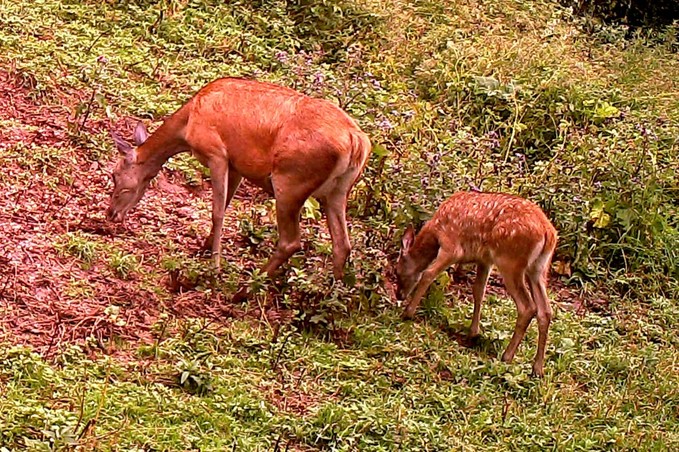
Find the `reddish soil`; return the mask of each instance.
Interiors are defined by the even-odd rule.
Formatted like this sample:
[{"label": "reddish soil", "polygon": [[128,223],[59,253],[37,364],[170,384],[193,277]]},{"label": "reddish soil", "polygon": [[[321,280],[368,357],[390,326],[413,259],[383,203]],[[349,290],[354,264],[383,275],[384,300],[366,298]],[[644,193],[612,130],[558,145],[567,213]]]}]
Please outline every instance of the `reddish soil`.
[{"label": "reddish soil", "polygon": [[[90,268],[83,268],[82,262],[62,252],[57,244],[69,232],[82,232],[96,235],[103,243],[113,243],[134,255],[159,259],[165,251],[143,239],[146,233],[167,235],[168,245],[198,250],[209,225],[209,210],[195,208],[197,204],[209,202],[209,193],[204,193],[206,187],[190,189],[177,175],[163,171],[138,209],[130,215],[124,228],[105,222],[104,213],[111,188],[110,173],[113,161],[94,161],[80,154],[82,148],[69,139],[68,122],[75,105],[88,95],[56,93],[51,100],[33,99],[31,81],[0,71],[0,164],[2,168],[0,198],[0,340],[30,346],[45,356],[53,356],[65,343],[75,343],[116,353],[113,337],[134,343],[154,341],[152,328],[162,309],[181,317],[200,317],[222,322],[234,313],[232,308],[222,309],[219,294],[208,296],[198,292],[179,293],[163,301],[152,288],[143,287],[133,274],[129,279],[122,279],[107,267],[104,259],[97,259]],[[58,151],[58,158],[33,168],[34,150],[46,146]],[[103,121],[88,121],[82,132],[91,134],[109,127]],[[130,137],[134,120],[126,120],[111,126]],[[225,242],[237,241],[227,226]],[[187,227],[187,220],[199,225],[194,228]],[[252,199],[251,189],[246,187],[247,199]],[[119,314],[111,310],[111,306],[120,307]]]}]

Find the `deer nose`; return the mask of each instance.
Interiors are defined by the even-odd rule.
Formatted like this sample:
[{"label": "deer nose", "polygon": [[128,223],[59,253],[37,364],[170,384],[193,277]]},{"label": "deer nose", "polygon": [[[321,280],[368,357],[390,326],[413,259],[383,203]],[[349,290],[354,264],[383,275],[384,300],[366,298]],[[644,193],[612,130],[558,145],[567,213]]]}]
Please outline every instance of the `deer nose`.
[{"label": "deer nose", "polygon": [[107,220],[113,222],[117,223],[122,221],[121,215],[117,212],[111,207],[109,207],[106,212],[106,216]]}]

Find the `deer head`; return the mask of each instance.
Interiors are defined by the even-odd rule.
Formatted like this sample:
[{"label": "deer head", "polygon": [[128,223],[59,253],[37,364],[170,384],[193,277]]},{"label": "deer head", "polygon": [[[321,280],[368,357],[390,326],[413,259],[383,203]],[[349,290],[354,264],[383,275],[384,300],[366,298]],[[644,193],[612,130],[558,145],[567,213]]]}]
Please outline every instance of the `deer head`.
[{"label": "deer head", "polygon": [[397,280],[396,295],[399,300],[403,300],[408,297],[420,279],[422,272],[418,261],[410,252],[415,239],[415,232],[412,226],[408,226],[402,239],[402,245],[396,265],[395,270]]},{"label": "deer head", "polygon": [[115,222],[123,222],[128,211],[136,205],[143,195],[154,174],[148,172],[148,166],[137,163],[137,147],[143,144],[148,137],[148,133],[143,123],[139,122],[135,128],[134,137],[136,146],[132,146],[115,133],[111,132],[112,137],[120,154],[120,158],[116,165],[112,175],[114,187],[109,206],[106,213],[108,220]]}]

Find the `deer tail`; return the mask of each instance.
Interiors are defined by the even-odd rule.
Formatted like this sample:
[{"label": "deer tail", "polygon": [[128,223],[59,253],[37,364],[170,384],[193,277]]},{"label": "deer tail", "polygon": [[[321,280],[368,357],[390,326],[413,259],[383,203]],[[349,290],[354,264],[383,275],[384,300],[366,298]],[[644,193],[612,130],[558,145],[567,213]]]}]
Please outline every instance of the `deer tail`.
[{"label": "deer tail", "polygon": [[550,265],[557,243],[557,234],[555,229],[550,225],[546,229],[544,235],[544,243],[541,251],[534,264],[535,270],[539,271],[543,278],[547,279],[549,273]]},{"label": "deer tail", "polygon": [[351,140],[350,167],[358,170],[357,178],[361,174],[365,166],[372,151],[372,146],[369,137],[363,131],[358,130],[351,132],[350,136]]}]

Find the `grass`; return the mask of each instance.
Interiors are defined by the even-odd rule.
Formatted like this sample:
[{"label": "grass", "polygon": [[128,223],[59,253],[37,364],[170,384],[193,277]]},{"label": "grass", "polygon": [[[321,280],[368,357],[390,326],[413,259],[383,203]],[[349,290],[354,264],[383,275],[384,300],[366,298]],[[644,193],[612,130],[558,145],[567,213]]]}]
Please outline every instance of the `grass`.
[{"label": "grass", "polygon": [[[346,321],[354,330],[354,343],[343,348],[293,331],[283,331],[275,344],[270,329],[247,322],[235,322],[216,332],[199,321],[182,323],[177,335],[157,345],[156,358],[142,358],[125,363],[106,358],[90,361],[75,347],[65,352],[57,366],[49,366],[25,349],[13,348],[3,351],[2,380],[6,382],[1,406],[4,442],[32,435],[50,438],[47,434],[81,436],[80,443],[103,450],[139,447],[166,450],[272,449],[276,443],[313,447],[435,450],[457,448],[504,450],[510,437],[514,449],[552,448],[586,450],[594,448],[665,450],[677,445],[677,360],[667,332],[649,342],[647,335],[656,325],[637,318],[627,322],[591,315],[581,317],[560,311],[552,338],[551,370],[543,381],[527,378],[530,347],[524,347],[516,365],[506,365],[492,358],[508,335],[506,326],[513,314],[508,303],[489,302],[484,342],[476,351],[460,347],[442,331],[439,317],[414,324],[402,324],[393,313]],[[447,322],[463,322],[470,308],[442,309]],[[198,381],[193,388],[179,383],[184,372]],[[88,433],[87,422],[97,428]]]},{"label": "grass", "polygon": [[[3,166],[0,221],[17,227],[0,233],[0,277],[0,316],[6,318],[0,339],[0,450],[673,450],[679,448],[679,388],[676,182],[679,68],[669,42],[651,46],[642,38],[626,42],[620,29],[602,26],[587,30],[582,20],[550,1],[455,2],[387,0],[318,2],[314,9],[284,1],[219,3],[199,1],[131,2],[48,0],[38,2],[0,0],[0,71],[20,85],[5,111],[0,113],[0,162]],[[304,252],[293,257],[285,275],[270,283],[254,269],[270,255],[276,239],[273,203],[254,194],[236,198],[227,219],[224,268],[217,274],[195,253],[209,229],[209,195],[201,191],[208,174],[187,155],[174,159],[121,231],[102,221],[114,152],[106,128],[129,130],[138,117],[155,125],[209,80],[222,76],[244,76],[277,82],[342,104],[372,136],[375,151],[350,203],[353,252],[345,285],[330,284],[330,241],[317,204],[306,203],[303,214]],[[551,330],[544,379],[529,378],[537,332],[533,326],[511,366],[497,359],[509,340],[515,319],[514,303],[494,289],[483,308],[482,339],[473,347],[463,346],[471,315],[470,288],[461,289],[444,276],[432,287],[416,322],[403,322],[388,290],[388,271],[404,224],[424,221],[443,198],[470,185],[522,194],[540,203],[557,225],[561,237],[554,270],[561,276],[551,292],[556,314]],[[11,315],[27,306],[48,317],[30,318],[28,327],[10,323]],[[241,283],[256,293],[242,306],[225,303]],[[35,338],[51,341],[71,329],[83,333],[49,348]],[[80,307],[84,317],[73,319],[69,307]]]}]

